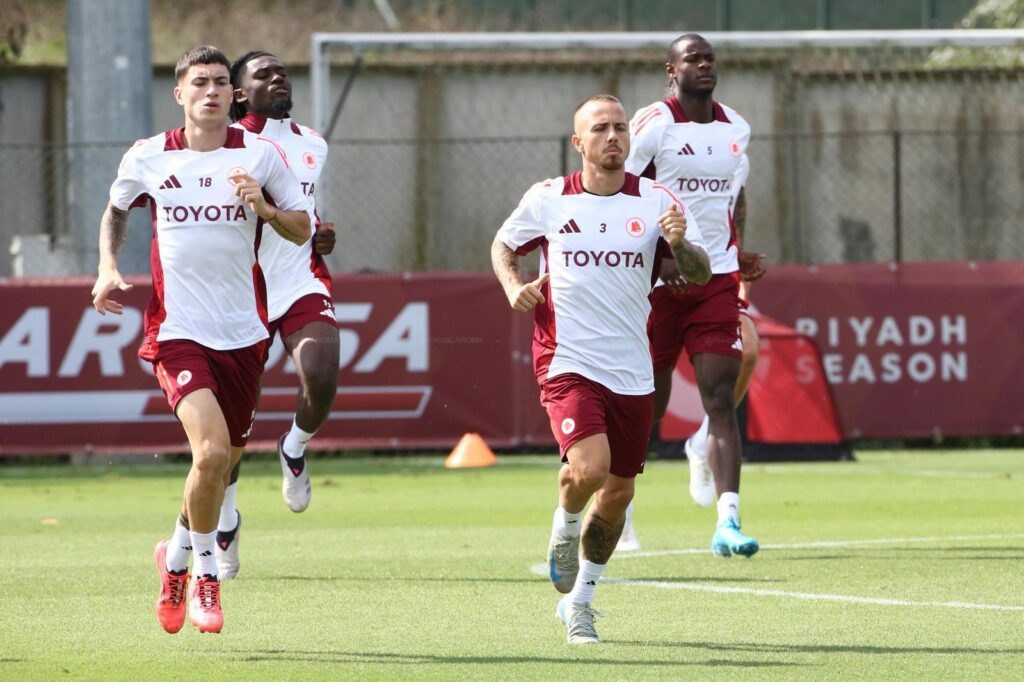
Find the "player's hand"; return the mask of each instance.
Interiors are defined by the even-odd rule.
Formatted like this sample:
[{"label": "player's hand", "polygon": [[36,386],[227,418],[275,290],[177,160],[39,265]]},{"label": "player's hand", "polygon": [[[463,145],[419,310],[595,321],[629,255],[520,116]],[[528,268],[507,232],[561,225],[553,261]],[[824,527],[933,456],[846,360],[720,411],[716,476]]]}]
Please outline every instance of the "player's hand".
[{"label": "player's hand", "polygon": [[246,173],[237,173],[229,176],[229,180],[235,187],[234,193],[244,201],[261,218],[268,219],[272,218],[276,210],[271,208],[266,202],[261,185],[256,180]]},{"label": "player's hand", "polygon": [[739,268],[741,279],[750,282],[758,280],[767,272],[763,262],[765,255],[751,252],[741,251],[738,254]]},{"label": "player's hand", "polygon": [[333,223],[327,222],[322,222],[315,232],[313,238],[313,245],[315,253],[322,255],[328,255],[334,251],[336,240],[336,236]]},{"label": "player's hand", "polygon": [[672,204],[669,210],[660,217],[658,221],[662,231],[662,235],[672,248],[680,243],[685,239],[686,227],[686,221],[685,217],[676,204]]},{"label": "player's hand", "polygon": [[512,308],[517,311],[528,311],[539,304],[543,304],[546,300],[540,290],[543,285],[549,280],[549,273],[546,273],[537,279],[531,282],[522,285],[513,291],[509,298],[510,303]]},{"label": "player's hand", "polygon": [[109,312],[119,315],[123,313],[123,305],[108,298],[109,294],[115,289],[126,291],[133,289],[133,285],[126,283],[116,268],[101,268],[95,284],[92,290],[93,306],[102,316]]},{"label": "player's hand", "polygon": [[660,260],[659,277],[673,293],[681,294],[687,291],[689,284],[682,275],[674,258],[664,258]]}]

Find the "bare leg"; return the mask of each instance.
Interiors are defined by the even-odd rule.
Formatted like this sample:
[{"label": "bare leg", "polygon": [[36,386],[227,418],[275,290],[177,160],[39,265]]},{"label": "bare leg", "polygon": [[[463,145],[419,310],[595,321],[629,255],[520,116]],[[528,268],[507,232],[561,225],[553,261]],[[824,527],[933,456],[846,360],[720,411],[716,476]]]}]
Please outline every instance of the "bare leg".
[{"label": "bare leg", "polygon": [[753,319],[741,313],[740,318],[743,353],[740,370],[736,383],[734,394],[734,403],[737,407],[745,396],[757,364],[759,349],[759,337]]},{"label": "bare leg", "polygon": [[227,426],[219,404],[212,391],[208,389],[201,389],[188,394],[178,403],[176,414],[184,427],[190,444],[193,460],[185,487],[185,515],[190,528],[193,532],[205,534],[215,531],[224,492],[225,483],[231,468],[231,446]]},{"label": "bare leg", "polygon": [[635,479],[623,478],[609,474],[605,483],[597,493],[595,500],[588,513],[582,529],[582,555],[584,559],[599,564],[607,564],[617,544],[624,525],[626,509],[633,497]]},{"label": "bare leg", "polygon": [[742,450],[734,403],[734,395],[737,378],[741,364],[736,358],[708,353],[698,353],[691,358],[705,411],[709,417],[708,458],[714,477],[718,493],[739,491]]},{"label": "bare leg", "polygon": [[603,434],[596,434],[583,439],[572,446],[567,453],[568,463],[564,464],[559,472],[559,501],[561,508],[570,513],[577,513],[582,511],[592,496],[604,485],[610,466],[610,452],[607,436]]},{"label": "bare leg", "polygon": [[336,325],[325,322],[316,322],[305,325],[284,340],[286,348],[294,360],[300,382],[300,387],[297,400],[295,422],[301,430],[312,433],[317,431],[329,416],[336,393],[339,367],[339,336]]},{"label": "bare leg", "polygon": [[655,424],[659,423],[666,413],[668,404],[671,396],[672,380],[675,365],[654,372],[655,397],[654,410],[654,416],[653,420]]}]

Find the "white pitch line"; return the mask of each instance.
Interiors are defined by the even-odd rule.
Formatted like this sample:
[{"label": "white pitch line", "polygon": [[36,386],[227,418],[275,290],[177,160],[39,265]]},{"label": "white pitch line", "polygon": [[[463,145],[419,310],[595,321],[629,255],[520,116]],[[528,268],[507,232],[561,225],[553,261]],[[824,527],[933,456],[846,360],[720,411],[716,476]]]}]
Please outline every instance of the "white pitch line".
[{"label": "white pitch line", "polygon": [[819,466],[793,465],[767,466],[758,462],[746,464],[752,473],[774,474],[820,474],[874,476],[891,476],[963,479],[981,479],[985,480],[1010,478],[1015,479],[1021,478],[1020,472],[988,472],[922,469],[895,469],[877,465],[834,463]]},{"label": "white pitch line", "polygon": [[[912,543],[951,542],[989,540],[1020,539],[1024,538],[1024,534],[1011,534],[1009,535],[976,535],[893,538],[858,540],[820,541],[803,543],[773,544],[761,545],[762,550],[809,549],[893,545]],[[642,551],[633,551],[615,554],[616,559],[638,558],[679,555],[703,554],[709,552],[710,548],[687,548],[681,549]]]},{"label": "white pitch line", "polygon": [[848,595],[810,593],[699,584],[607,578],[601,582],[670,589],[764,596],[786,597],[795,599],[893,606],[927,606],[983,610],[1024,611],[1024,606],[1017,606],[961,602],[914,601],[898,599],[864,597]]},{"label": "white pitch line", "polygon": [[[1012,611],[1017,612],[1024,611],[1024,606],[948,601],[917,601],[888,598],[865,597],[850,595],[812,593],[737,587],[680,582],[653,581],[603,577],[601,582],[613,584],[704,592],[782,597],[805,600],[893,606],[936,607],[981,610]],[[898,538],[845,541],[828,541],[771,545],[764,545],[761,549],[807,549],[900,544],[909,543],[1017,539],[1024,538],[1024,534],[1003,535],[950,536],[938,537]],[[615,555],[617,559],[652,557],[672,555],[707,553],[709,548],[688,548],[675,550],[629,552]],[[546,563],[531,565],[531,572],[545,577],[548,573],[548,567]]]}]

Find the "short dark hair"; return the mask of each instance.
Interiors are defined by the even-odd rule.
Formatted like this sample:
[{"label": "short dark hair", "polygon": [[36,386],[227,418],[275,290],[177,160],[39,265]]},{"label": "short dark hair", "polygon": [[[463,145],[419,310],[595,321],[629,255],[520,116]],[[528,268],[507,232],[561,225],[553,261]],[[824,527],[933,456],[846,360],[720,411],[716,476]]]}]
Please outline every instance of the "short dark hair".
[{"label": "short dark hair", "polygon": [[175,80],[178,81],[185,75],[192,66],[197,65],[220,64],[230,70],[230,63],[224,53],[219,49],[213,46],[206,45],[194,47],[185,52],[179,60],[175,69]]},{"label": "short dark hair", "polygon": [[591,102],[596,101],[601,101],[617,103],[621,105],[621,101],[616,97],[610,94],[606,94],[602,93],[593,95],[583,100],[575,109],[573,113],[573,118],[585,106]]},{"label": "short dark hair", "polygon": [[[242,74],[250,61],[264,56],[277,57],[271,53],[260,50],[253,50],[244,54],[236,60],[230,66],[230,81],[233,89],[238,89],[241,85]],[[232,100],[230,114],[232,121],[238,121],[245,117],[247,111],[245,103]]]},{"label": "short dark hair", "polygon": [[700,41],[711,45],[702,35],[695,33],[688,33],[680,36],[673,41],[668,48],[667,57],[668,64],[675,63],[681,53],[681,45],[693,41]]}]

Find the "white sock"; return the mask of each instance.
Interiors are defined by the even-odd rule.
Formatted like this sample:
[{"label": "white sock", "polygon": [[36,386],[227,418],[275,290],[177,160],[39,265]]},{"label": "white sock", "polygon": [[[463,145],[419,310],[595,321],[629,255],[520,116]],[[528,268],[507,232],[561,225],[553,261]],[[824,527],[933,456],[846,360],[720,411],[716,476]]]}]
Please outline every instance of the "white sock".
[{"label": "white sock", "polygon": [[624,528],[630,527],[632,523],[634,507],[634,502],[631,500],[626,509],[625,514]]},{"label": "white sock", "polygon": [[707,445],[709,426],[709,418],[706,414],[699,428],[689,439],[691,448],[695,451],[698,456],[707,458]]},{"label": "white sock", "polygon": [[167,570],[174,572],[179,572],[187,569],[189,560],[192,554],[192,543],[190,533],[179,521],[175,525],[175,530],[168,544],[165,562]]},{"label": "white sock", "polygon": [[217,530],[223,532],[229,532],[234,530],[238,524],[238,515],[236,507],[237,481],[226,487],[224,498],[220,513]]},{"label": "white sock", "polygon": [[308,432],[303,430],[298,427],[296,422],[293,419],[293,424],[285,438],[283,446],[284,453],[290,458],[297,459],[303,457],[305,448],[310,439],[315,435],[315,432]]},{"label": "white sock", "polygon": [[718,516],[719,523],[730,517],[734,518],[738,526],[739,523],[739,494],[734,492],[727,492],[721,494],[717,504]]},{"label": "white sock", "polygon": [[585,560],[581,560],[579,570],[576,581],[573,588],[568,597],[571,602],[579,604],[590,604],[593,600],[596,585],[607,565],[598,564]]},{"label": "white sock", "polygon": [[561,534],[571,537],[580,537],[581,530],[583,511],[576,513],[571,513],[567,512],[559,506],[555,509],[553,520],[553,530]]},{"label": "white sock", "polygon": [[194,558],[193,574],[197,576],[211,575],[216,577],[218,573],[215,554],[216,536],[216,530],[211,532],[203,534],[201,533],[191,532],[191,536]]}]

